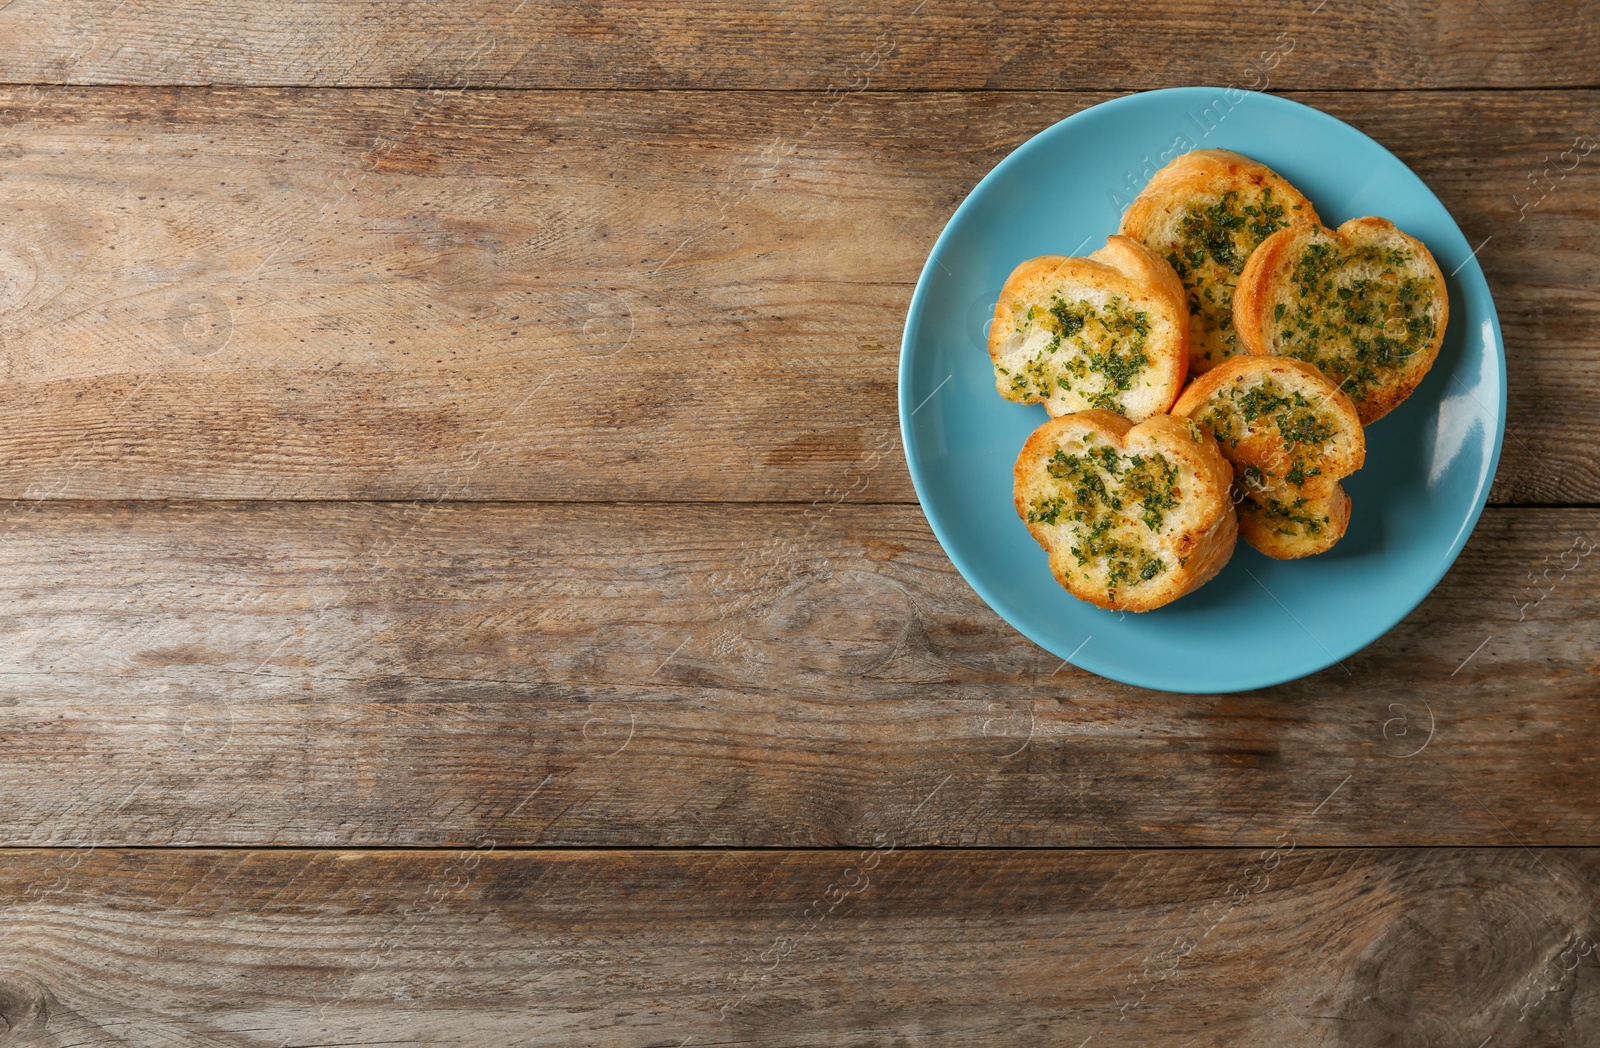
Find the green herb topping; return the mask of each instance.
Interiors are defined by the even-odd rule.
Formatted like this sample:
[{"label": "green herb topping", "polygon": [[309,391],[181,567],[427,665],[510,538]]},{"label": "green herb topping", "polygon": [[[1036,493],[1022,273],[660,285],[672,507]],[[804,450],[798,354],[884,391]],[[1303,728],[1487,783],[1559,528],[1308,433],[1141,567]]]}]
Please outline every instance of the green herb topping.
[{"label": "green herb topping", "polygon": [[1068,302],[1057,295],[1045,311],[1033,306],[1018,320],[1017,332],[1024,335],[1036,325],[1050,334],[1040,354],[1014,370],[1002,367],[997,370],[1008,379],[1011,398],[1028,402],[1051,399],[1058,391],[1077,392],[1088,407],[1126,412],[1120,396],[1132,388],[1134,382],[1151,363],[1147,351],[1151,323],[1146,312],[1128,309],[1120,297],[1113,297],[1099,310],[1088,301]]},{"label": "green herb topping", "polygon": [[1167,569],[1163,560],[1143,549],[1133,539],[1140,524],[1149,532],[1159,531],[1178,502],[1178,469],[1164,454],[1123,453],[1111,446],[1090,440],[1082,451],[1070,454],[1058,447],[1046,464],[1046,473],[1057,482],[1054,494],[1036,497],[1027,510],[1028,523],[1067,524],[1074,526],[1074,544],[1069,548],[1081,567],[1100,557],[1105,559],[1106,586],[1113,593],[1119,587],[1152,579]]},{"label": "green herb topping", "polygon": [[1262,187],[1259,196],[1242,197],[1239,191],[1229,191],[1211,205],[1191,205],[1177,223],[1177,239],[1166,257],[1186,287],[1191,318],[1197,337],[1218,331],[1224,333],[1224,357],[1236,351],[1238,338],[1232,328],[1232,299],[1237,280],[1248,257],[1263,240],[1288,224],[1283,204],[1274,202],[1271,187]]},{"label": "green herb topping", "polygon": [[1437,331],[1430,308],[1436,291],[1433,278],[1402,273],[1413,257],[1405,251],[1367,243],[1348,247],[1324,238],[1307,243],[1292,272],[1293,299],[1276,305],[1268,338],[1281,352],[1315,364],[1356,401],[1365,400],[1375,386],[1381,386],[1415,354],[1430,345]]},{"label": "green herb topping", "polygon": [[1282,477],[1297,486],[1321,472],[1320,467],[1308,463],[1319,456],[1319,449],[1338,432],[1335,422],[1299,390],[1288,390],[1268,376],[1246,390],[1236,384],[1225,388],[1212,397],[1198,417],[1209,426],[1216,440],[1236,449],[1241,442],[1261,436],[1269,425],[1291,456]]},{"label": "green herb topping", "polygon": [[1240,503],[1244,509],[1258,513],[1267,524],[1279,534],[1290,536],[1300,534],[1313,536],[1320,534],[1322,528],[1331,522],[1328,516],[1314,517],[1304,511],[1307,501],[1303,496],[1286,502],[1270,496],[1247,495]]}]

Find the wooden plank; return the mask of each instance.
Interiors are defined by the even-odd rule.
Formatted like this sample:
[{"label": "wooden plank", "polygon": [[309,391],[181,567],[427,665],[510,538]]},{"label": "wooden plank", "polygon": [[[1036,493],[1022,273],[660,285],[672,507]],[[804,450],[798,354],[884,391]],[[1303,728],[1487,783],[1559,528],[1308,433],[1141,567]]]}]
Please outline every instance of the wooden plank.
[{"label": "wooden plank", "polygon": [[1586,1043],[1600,999],[1593,898],[1600,887],[1600,854],[1590,850],[1306,850],[1289,824],[1273,848],[1217,851],[906,851],[891,828],[871,847],[841,852],[504,852],[487,839],[454,853],[55,850],[8,852],[0,874],[7,953],[0,1003],[13,1036],[44,1048],[86,1044],[212,1045],[430,1043],[702,1045],[883,1043],[1308,1046]]},{"label": "wooden plank", "polygon": [[1590,625],[1600,593],[1595,516],[1579,510],[1491,510],[1441,588],[1400,626],[1344,665],[1272,691],[1217,697],[1172,696],[1109,683],[1031,646],[984,607],[951,568],[914,507],[266,504],[53,504],[12,511],[0,531],[0,844],[455,846],[487,833],[505,845],[857,846],[888,824],[910,845],[1077,846],[1269,845],[1289,813],[1321,812],[1302,839],[1317,844],[1589,845],[1599,841],[1600,719],[1594,715],[1600,639]]},{"label": "wooden plank", "polygon": [[[0,436],[0,496],[35,498],[703,499],[909,501],[913,496],[896,444],[895,375],[903,311],[926,251],[957,201],[997,159],[1040,128],[1105,96],[1072,94],[859,94],[819,106],[816,96],[775,93],[468,93],[101,89],[70,90],[31,100],[20,88],[0,95],[0,146],[11,209],[0,243],[0,367],[8,380],[7,426]],[[1505,322],[1512,368],[1512,424],[1495,499],[1547,503],[1600,500],[1600,429],[1588,404],[1600,391],[1599,164],[1592,157],[1518,198],[1530,175],[1588,129],[1600,92],[1358,93],[1307,96],[1376,135],[1433,185],[1480,250]]]},{"label": "wooden plank", "polygon": [[1213,83],[1305,89],[1350,86],[1355,55],[1363,85],[1380,88],[1592,86],[1600,52],[1600,20],[1590,4],[1545,1],[1534,5],[1412,0],[1373,4],[1199,0],[1163,5],[1126,5],[1108,0],[920,3],[910,0],[863,3],[694,0],[678,3],[480,0],[441,5],[409,0],[302,0],[269,6],[195,0],[14,0],[0,15],[0,74],[9,82],[99,84],[204,84],[341,86],[607,88],[958,89],[1140,88]]}]

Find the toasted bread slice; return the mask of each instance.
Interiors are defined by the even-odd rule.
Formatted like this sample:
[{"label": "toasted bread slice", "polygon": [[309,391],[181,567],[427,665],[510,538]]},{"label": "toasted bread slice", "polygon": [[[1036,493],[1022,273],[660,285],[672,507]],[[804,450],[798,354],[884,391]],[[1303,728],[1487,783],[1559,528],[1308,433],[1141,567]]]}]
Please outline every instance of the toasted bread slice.
[{"label": "toasted bread slice", "polygon": [[1365,436],[1355,404],[1315,367],[1292,357],[1234,357],[1190,383],[1172,412],[1201,424],[1217,441],[1223,455],[1232,463],[1241,538],[1268,556],[1287,560],[1326,551],[1343,536],[1349,520],[1349,501],[1338,482],[1364,465]]},{"label": "toasted bread slice", "polygon": [[1254,488],[1244,485],[1239,492],[1238,512],[1240,536],[1255,549],[1275,559],[1294,559],[1323,552],[1332,547],[1347,532],[1352,502],[1342,486],[1335,484],[1329,494],[1309,496],[1290,485],[1268,483]]},{"label": "toasted bread slice", "polygon": [[1365,217],[1349,220],[1333,231],[1314,223],[1293,225],[1271,236],[1246,263],[1234,301],[1235,324],[1241,341],[1251,353],[1291,356],[1315,364],[1355,402],[1363,424],[1370,424],[1403,402],[1423,379],[1438,355],[1448,321],[1448,303],[1444,277],[1427,247],[1382,218]]},{"label": "toasted bread slice", "polygon": [[1172,265],[1185,288],[1190,320],[1190,370],[1197,375],[1244,351],[1236,336],[1232,311],[1234,287],[1249,255],[1270,235],[1292,223],[1318,220],[1310,202],[1286,180],[1266,166],[1235,152],[1211,149],[1184,153],[1159,170],[1124,212],[1119,232],[1141,242]]},{"label": "toasted bread slice", "polygon": [[1163,606],[1210,580],[1231,557],[1237,534],[1236,516],[1229,494],[1232,472],[1215,441],[1193,422],[1160,413],[1136,425],[1120,415],[1104,410],[1090,410],[1049,420],[1028,437],[1013,473],[1015,510],[1048,555],[1055,578],[1075,596],[1104,608],[1141,612]]},{"label": "toasted bread slice", "polygon": [[1113,410],[1137,421],[1168,410],[1176,398],[1187,371],[1188,324],[1183,289],[1170,265],[1133,240],[1113,234],[1104,247],[1085,258],[1045,256],[1021,263],[1003,285],[988,339],[1000,395],[1020,403],[1042,403],[1053,417],[1093,408]]}]

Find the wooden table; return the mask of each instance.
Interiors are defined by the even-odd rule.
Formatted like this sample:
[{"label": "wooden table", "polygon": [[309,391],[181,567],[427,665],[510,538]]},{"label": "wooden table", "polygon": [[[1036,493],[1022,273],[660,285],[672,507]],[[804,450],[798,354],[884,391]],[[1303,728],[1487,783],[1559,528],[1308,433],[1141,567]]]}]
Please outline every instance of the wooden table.
[{"label": "wooden table", "polygon": [[[449,4],[379,0],[14,0],[0,12],[0,333],[8,423],[0,433],[0,689],[0,1011],[14,1045],[1091,1045],[1592,1045],[1600,1043],[1600,634],[1600,236],[1600,8],[1571,0],[975,3],[968,0],[470,0]],[[1149,693],[1080,672],[1015,635],[957,576],[916,507],[899,443],[894,395],[900,326],[919,265],[958,200],[1008,150],[1056,120],[1118,93],[1189,82],[1267,88],[1312,103],[1377,137],[1433,186],[1476,246],[1500,308],[1510,366],[1510,423],[1491,505],[1457,566],[1402,625],[1342,666],[1270,691],[1206,698]]]}]

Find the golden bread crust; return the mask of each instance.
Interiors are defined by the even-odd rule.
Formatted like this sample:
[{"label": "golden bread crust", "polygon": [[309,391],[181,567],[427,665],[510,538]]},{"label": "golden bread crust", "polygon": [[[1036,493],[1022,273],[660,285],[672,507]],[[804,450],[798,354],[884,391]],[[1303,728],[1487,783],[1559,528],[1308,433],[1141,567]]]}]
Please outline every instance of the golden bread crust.
[{"label": "golden bread crust", "polygon": [[1014,506],[1034,537],[1047,552],[1052,573],[1070,593],[1103,608],[1141,612],[1160,607],[1192,591],[1217,574],[1231,556],[1239,528],[1230,495],[1233,471],[1212,438],[1188,420],[1158,414],[1136,425],[1114,412],[1091,410],[1053,419],[1040,426],[1025,443],[1014,470]]},{"label": "golden bread crust", "polygon": [[1233,468],[1233,496],[1239,507],[1241,537],[1259,551],[1281,559],[1311,555],[1332,547],[1344,533],[1349,518],[1349,500],[1338,483],[1365,464],[1365,434],[1355,405],[1314,366],[1291,357],[1235,356],[1190,384],[1172,411],[1205,427]]},{"label": "golden bread crust", "polygon": [[1349,220],[1333,231],[1311,223],[1293,225],[1270,236],[1247,261],[1234,299],[1234,324],[1241,343],[1254,355],[1290,355],[1314,363],[1354,401],[1363,424],[1370,424],[1396,408],[1416,389],[1437,358],[1448,322],[1449,304],[1444,275],[1426,246],[1384,219],[1370,216]]},{"label": "golden bread crust", "polygon": [[1118,232],[1139,241],[1173,266],[1183,285],[1190,316],[1190,371],[1200,375],[1229,357],[1245,352],[1232,331],[1233,285],[1240,267],[1256,247],[1276,229],[1291,222],[1319,222],[1309,200],[1274,170],[1248,157],[1225,150],[1207,149],[1181,155],[1157,172],[1124,213]]},{"label": "golden bread crust", "polygon": [[1309,531],[1302,525],[1285,526],[1280,516],[1267,511],[1257,495],[1242,500],[1238,508],[1240,537],[1261,553],[1279,560],[1296,559],[1325,552],[1336,544],[1348,530],[1352,501],[1340,485],[1335,484],[1330,492],[1322,496],[1308,499],[1294,510],[1295,514],[1320,523],[1317,531]]},{"label": "golden bread crust", "polygon": [[1170,266],[1138,242],[1113,234],[1105,246],[1086,257],[1042,256],[1018,264],[1003,285],[989,332],[988,347],[1000,396],[1021,403],[1042,403],[1053,417],[1098,407],[1118,410],[1136,421],[1167,410],[1176,398],[1188,368],[1188,320],[1182,287]]}]

